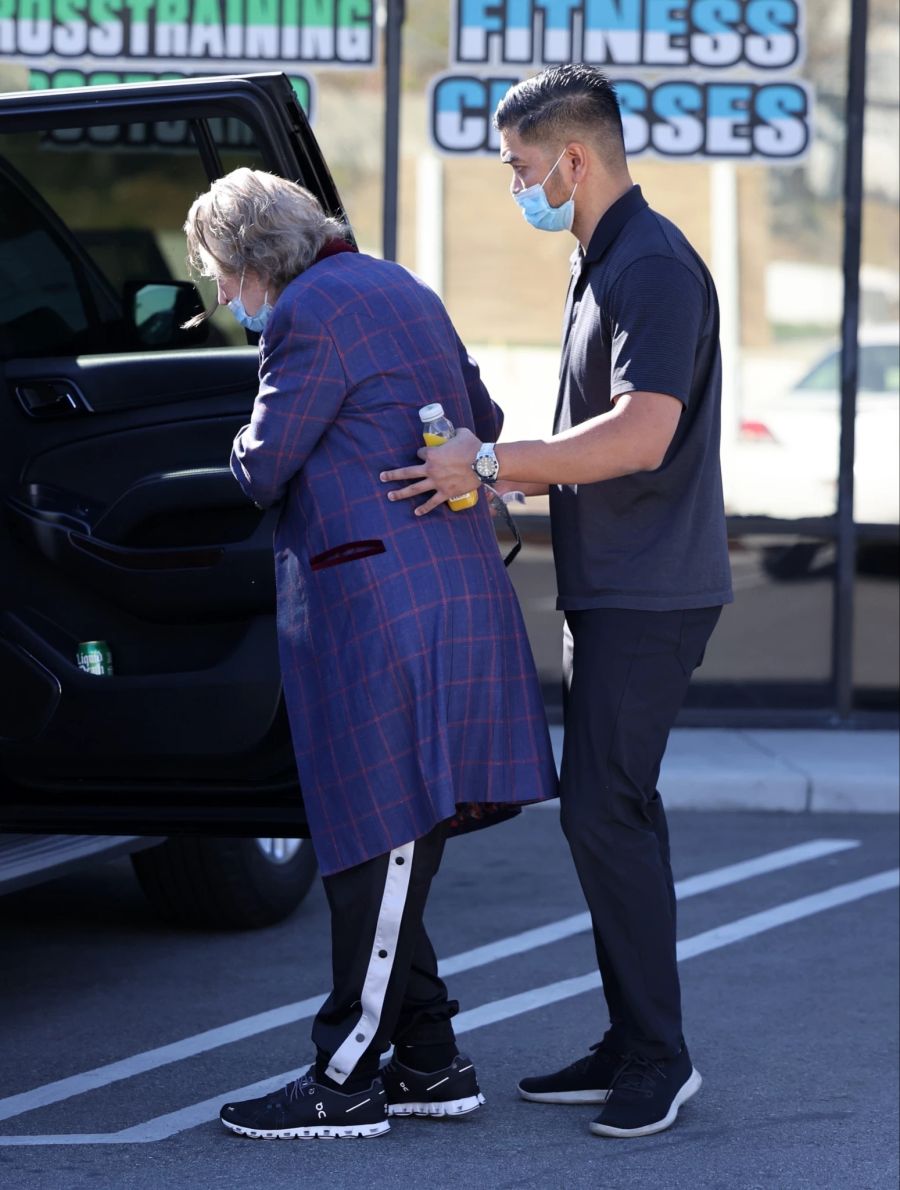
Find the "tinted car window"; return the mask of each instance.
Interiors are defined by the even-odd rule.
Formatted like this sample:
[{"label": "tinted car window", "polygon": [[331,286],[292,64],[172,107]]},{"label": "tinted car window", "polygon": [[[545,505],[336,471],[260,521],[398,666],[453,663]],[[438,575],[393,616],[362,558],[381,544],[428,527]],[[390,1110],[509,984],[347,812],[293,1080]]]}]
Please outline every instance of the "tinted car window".
[{"label": "tinted car window", "polygon": [[28,354],[43,349],[53,354],[74,350],[87,331],[89,318],[72,259],[34,208],[22,200],[22,194],[7,175],[0,173],[0,330],[5,354]]},{"label": "tinted car window", "polygon": [[[0,350],[4,357],[63,354],[120,353],[142,349],[129,314],[135,288],[189,280],[182,227],[191,201],[209,186],[209,175],[197,147],[194,126],[187,121],[141,122],[126,125],[56,128],[51,131],[0,135]],[[223,171],[240,165],[265,166],[247,128],[234,120],[210,120],[205,127],[220,149]],[[225,310],[213,316],[205,347],[244,345],[247,337]],[[200,283],[204,304],[215,304],[215,286]]]}]

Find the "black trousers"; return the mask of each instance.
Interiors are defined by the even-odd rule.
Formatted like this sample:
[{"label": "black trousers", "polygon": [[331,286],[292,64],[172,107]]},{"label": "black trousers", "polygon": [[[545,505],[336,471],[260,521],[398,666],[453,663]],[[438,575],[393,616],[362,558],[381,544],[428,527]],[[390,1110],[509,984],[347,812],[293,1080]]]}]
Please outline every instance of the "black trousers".
[{"label": "black trousers", "polygon": [[342,1085],[371,1080],[378,1068],[380,1056],[392,1044],[423,1046],[454,1043],[451,1020],[458,1010],[458,1003],[448,1000],[446,987],[437,974],[437,958],[423,926],[423,914],[431,882],[441,862],[447,827],[445,822],[422,838],[369,861],[322,879],[331,912],[333,990],[315,1018],[311,1034],[317,1050],[317,1070]]},{"label": "black trousers", "polygon": [[606,609],[567,612],[564,650],[565,728],[560,787],[561,819],[592,919],[595,947],[610,1019],[607,1041],[620,1052],[635,1052],[651,1058],[672,1057],[683,1045],[680,987],[676,959],[676,910],[666,818],[657,783],[668,736],[722,608],[659,612]]}]

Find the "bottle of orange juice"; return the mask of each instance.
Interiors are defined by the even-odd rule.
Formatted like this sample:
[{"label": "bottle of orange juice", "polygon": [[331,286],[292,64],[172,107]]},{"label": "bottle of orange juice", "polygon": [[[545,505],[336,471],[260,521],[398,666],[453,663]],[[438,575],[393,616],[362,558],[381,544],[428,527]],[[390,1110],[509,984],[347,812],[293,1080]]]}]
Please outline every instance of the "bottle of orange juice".
[{"label": "bottle of orange juice", "polygon": [[[455,428],[450,420],[446,417],[441,403],[432,403],[420,408],[419,415],[423,425],[423,436],[426,446],[433,447],[440,446],[455,436]],[[448,501],[450,509],[456,512],[473,507],[479,501],[477,488]]]}]

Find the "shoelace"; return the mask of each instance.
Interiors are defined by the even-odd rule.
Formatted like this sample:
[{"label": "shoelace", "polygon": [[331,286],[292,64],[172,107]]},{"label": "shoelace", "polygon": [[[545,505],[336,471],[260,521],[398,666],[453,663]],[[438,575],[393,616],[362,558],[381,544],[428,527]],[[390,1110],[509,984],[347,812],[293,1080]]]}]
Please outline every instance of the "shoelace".
[{"label": "shoelace", "polygon": [[315,1081],[313,1074],[311,1072],[307,1072],[285,1087],[288,1102],[291,1102],[301,1096],[303,1092],[309,1085]]},{"label": "shoelace", "polygon": [[601,1041],[589,1047],[589,1053],[583,1057],[574,1061],[567,1069],[575,1072],[582,1073],[586,1072],[591,1066],[595,1060],[594,1055],[595,1051],[599,1050],[603,1043]]},{"label": "shoelace", "polygon": [[642,1097],[649,1098],[653,1096],[655,1083],[660,1079],[666,1079],[666,1074],[657,1063],[641,1055],[631,1055],[625,1059],[614,1075],[610,1083],[610,1091],[622,1091]]},{"label": "shoelace", "polygon": [[582,1073],[586,1073],[593,1063],[593,1056],[590,1054],[573,1062],[569,1068],[570,1069],[580,1074]]}]

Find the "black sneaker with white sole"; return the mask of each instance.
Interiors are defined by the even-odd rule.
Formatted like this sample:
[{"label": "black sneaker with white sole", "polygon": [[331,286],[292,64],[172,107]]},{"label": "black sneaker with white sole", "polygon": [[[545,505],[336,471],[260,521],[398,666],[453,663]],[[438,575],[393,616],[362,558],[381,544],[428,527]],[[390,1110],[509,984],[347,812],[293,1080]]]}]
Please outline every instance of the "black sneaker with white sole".
[{"label": "black sneaker with white sole", "polygon": [[534,1102],[570,1104],[605,1103],[614,1077],[624,1060],[623,1056],[600,1042],[591,1047],[591,1052],[559,1071],[549,1074],[523,1078],[517,1086],[522,1098]]},{"label": "black sneaker with white sole", "polygon": [[262,1139],[295,1138],[306,1139],[364,1138],[374,1137],[389,1131],[384,1087],[379,1076],[366,1090],[345,1094],[317,1083],[311,1071],[280,1090],[263,1097],[224,1105],[220,1113],[221,1122],[230,1130],[241,1135]]},{"label": "black sneaker with white sole", "polygon": [[625,1059],[614,1078],[610,1094],[602,1111],[590,1125],[591,1133],[606,1137],[640,1137],[660,1132],[673,1125],[681,1106],[699,1090],[702,1083],[701,1075],[694,1069],[687,1049],[683,1048],[674,1058],[653,1060],[637,1055],[631,1055]]},{"label": "black sneaker with white sole", "polygon": [[380,1071],[386,1093],[388,1114],[392,1116],[453,1117],[470,1113],[480,1107],[485,1101],[480,1091],[474,1066],[464,1055],[458,1055],[449,1067],[432,1073],[420,1072],[406,1067],[395,1057]]}]

